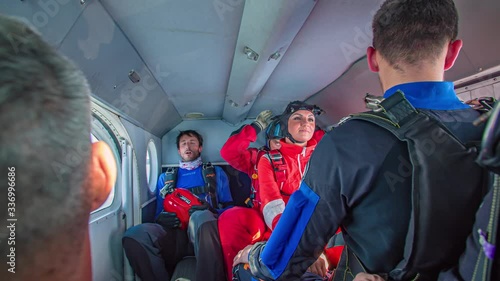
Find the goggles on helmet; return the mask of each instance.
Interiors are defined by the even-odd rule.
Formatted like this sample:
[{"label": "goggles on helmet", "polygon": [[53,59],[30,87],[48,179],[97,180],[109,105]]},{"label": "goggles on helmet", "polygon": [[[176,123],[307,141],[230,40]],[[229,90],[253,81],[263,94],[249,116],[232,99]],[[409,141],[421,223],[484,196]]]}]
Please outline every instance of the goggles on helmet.
[{"label": "goggles on helmet", "polygon": [[311,112],[315,115],[319,116],[320,115],[325,112],[321,108],[315,105],[310,105],[304,102],[300,101],[294,101],[290,103],[289,103],[286,108],[283,114],[291,114],[299,110],[306,110]]},{"label": "goggles on helmet", "polygon": [[285,137],[285,135],[283,131],[283,125],[282,127],[280,120],[281,122],[280,116],[275,116],[269,125],[266,130],[266,137],[268,140],[275,139],[280,139]]}]

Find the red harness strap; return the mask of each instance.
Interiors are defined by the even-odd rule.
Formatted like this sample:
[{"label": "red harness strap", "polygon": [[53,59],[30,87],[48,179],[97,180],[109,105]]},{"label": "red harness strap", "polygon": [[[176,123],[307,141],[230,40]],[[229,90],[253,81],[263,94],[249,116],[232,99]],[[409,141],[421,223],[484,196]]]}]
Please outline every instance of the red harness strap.
[{"label": "red harness strap", "polygon": [[285,161],[282,155],[279,151],[280,150],[272,150],[268,152],[268,153],[270,161],[273,167],[276,184],[277,182],[280,187],[281,190],[282,185],[286,180],[286,171],[287,169]]}]

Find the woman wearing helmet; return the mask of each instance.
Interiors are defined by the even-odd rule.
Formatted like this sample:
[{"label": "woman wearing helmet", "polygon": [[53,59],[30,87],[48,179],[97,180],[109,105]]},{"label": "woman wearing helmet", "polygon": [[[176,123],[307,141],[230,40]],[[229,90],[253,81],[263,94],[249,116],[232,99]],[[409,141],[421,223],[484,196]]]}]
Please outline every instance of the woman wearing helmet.
[{"label": "woman wearing helmet", "polygon": [[321,109],[317,107],[299,101],[295,101],[288,104],[280,119],[285,137],[280,140],[281,146],[280,151],[286,164],[286,181],[279,186],[275,179],[273,168],[270,157],[266,156],[269,161],[259,161],[258,168],[260,192],[260,198],[262,202],[261,209],[266,225],[272,230],[279,219],[291,194],[299,188],[301,178],[305,170],[306,165],[317,143],[313,136],[316,127],[315,116],[321,113]]},{"label": "woman wearing helmet", "polygon": [[[300,180],[308,160],[318,141],[312,139],[314,135],[320,139],[324,134],[323,130],[317,130],[314,117],[322,111],[317,107],[296,101],[289,104],[283,114],[272,119],[266,131],[266,136],[272,149],[279,146],[279,153],[287,166],[283,170],[285,177],[283,182],[277,183],[275,176],[274,165],[270,163],[272,154],[264,154],[263,159],[258,158],[253,164],[253,168],[258,167],[258,172],[252,171],[251,177],[258,185],[266,188],[260,188],[257,196],[259,203],[257,209],[241,208],[232,208],[219,217],[219,229],[224,258],[228,275],[228,280],[232,280],[232,267],[233,259],[239,250],[250,244],[265,240],[270,234],[273,225],[266,226],[265,216],[262,211],[276,211],[272,207],[275,200],[281,199],[283,210],[284,204],[288,199],[289,195],[298,189]],[[290,193],[281,195],[278,184]],[[264,172],[264,180],[260,174]],[[275,214],[280,215],[282,210]],[[266,205],[272,201],[272,205]],[[246,157],[247,162],[251,159]],[[276,222],[280,217],[276,217]],[[275,197],[276,193],[279,198]]]}]

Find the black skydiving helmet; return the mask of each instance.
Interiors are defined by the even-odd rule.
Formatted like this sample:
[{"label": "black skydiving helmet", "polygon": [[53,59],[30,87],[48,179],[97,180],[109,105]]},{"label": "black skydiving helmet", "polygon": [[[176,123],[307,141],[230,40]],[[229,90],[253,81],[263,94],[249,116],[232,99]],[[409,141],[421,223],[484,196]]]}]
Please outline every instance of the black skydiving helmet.
[{"label": "black skydiving helmet", "polygon": [[319,116],[320,115],[324,112],[322,109],[315,105],[311,105],[301,101],[293,101],[288,104],[285,110],[279,119],[280,119],[283,129],[285,136],[289,138],[293,143],[302,143],[304,142],[299,142],[293,138],[289,131],[288,130],[288,120],[291,115],[295,112],[299,110],[306,110],[312,112],[315,116]]}]

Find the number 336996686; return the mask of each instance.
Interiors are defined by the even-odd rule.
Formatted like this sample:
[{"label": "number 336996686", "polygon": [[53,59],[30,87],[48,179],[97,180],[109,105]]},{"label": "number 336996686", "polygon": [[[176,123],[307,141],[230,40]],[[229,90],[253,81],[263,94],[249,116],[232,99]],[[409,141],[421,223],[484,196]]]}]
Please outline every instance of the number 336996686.
[{"label": "number 336996686", "polygon": [[14,207],[15,209],[15,175],[16,177],[15,171],[15,167],[8,167],[8,174],[7,172],[8,180],[8,201],[10,201],[8,204],[8,212],[13,212],[15,211]]}]

